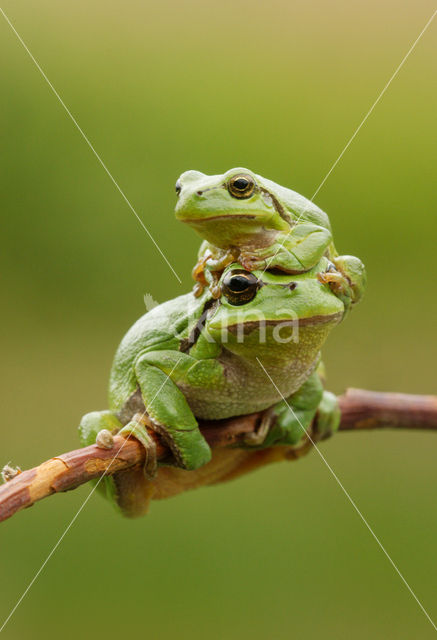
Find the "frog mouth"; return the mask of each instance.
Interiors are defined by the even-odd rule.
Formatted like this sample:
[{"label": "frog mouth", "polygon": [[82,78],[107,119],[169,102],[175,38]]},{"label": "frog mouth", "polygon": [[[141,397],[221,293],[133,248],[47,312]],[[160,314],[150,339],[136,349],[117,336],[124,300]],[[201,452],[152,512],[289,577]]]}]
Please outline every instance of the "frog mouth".
[{"label": "frog mouth", "polygon": [[227,330],[234,335],[240,331],[242,325],[244,333],[250,333],[262,326],[272,326],[287,325],[302,328],[300,327],[317,326],[327,324],[334,322],[339,322],[343,316],[343,312],[338,312],[327,315],[316,315],[304,318],[287,318],[275,320],[255,320],[231,325],[227,326]]},{"label": "frog mouth", "polygon": [[201,223],[219,220],[239,219],[254,220],[258,217],[254,214],[231,214],[227,214],[215,215],[215,216],[199,218],[184,218],[183,221],[189,223]]}]

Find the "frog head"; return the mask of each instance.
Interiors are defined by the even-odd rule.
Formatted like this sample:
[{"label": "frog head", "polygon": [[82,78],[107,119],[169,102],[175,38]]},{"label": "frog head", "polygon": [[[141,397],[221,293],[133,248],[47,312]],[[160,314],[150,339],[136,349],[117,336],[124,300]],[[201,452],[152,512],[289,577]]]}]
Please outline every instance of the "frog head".
[{"label": "frog head", "polygon": [[282,274],[259,271],[250,272],[243,270],[237,262],[226,268],[220,280],[221,296],[220,301],[207,317],[205,328],[211,339],[222,344],[224,348],[236,355],[249,359],[259,357],[276,366],[289,361],[300,362],[305,370],[317,359],[320,349],[331,329],[342,320],[345,308],[343,302],[333,294],[330,288],[318,280],[317,273],[328,268],[329,261],[324,257],[317,266],[308,272],[298,275]]},{"label": "frog head", "polygon": [[176,183],[176,189],[178,200],[175,211],[177,219],[188,224],[213,245],[226,249],[233,246],[249,245],[253,247],[270,245],[279,232],[287,233],[297,220],[309,221],[329,229],[329,220],[326,214],[310,201],[296,193],[262,177],[245,168],[234,168],[222,175],[209,176],[197,171],[187,171],[181,175]]}]

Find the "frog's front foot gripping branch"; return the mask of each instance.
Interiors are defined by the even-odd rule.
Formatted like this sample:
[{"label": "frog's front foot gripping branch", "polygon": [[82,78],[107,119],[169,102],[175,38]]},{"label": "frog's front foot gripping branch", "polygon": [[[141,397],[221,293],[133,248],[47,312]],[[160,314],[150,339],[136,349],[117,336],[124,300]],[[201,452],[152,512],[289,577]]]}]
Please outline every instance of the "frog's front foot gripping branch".
[{"label": "frog's front foot gripping branch", "polygon": [[115,415],[109,411],[96,411],[87,414],[83,417],[79,426],[79,432],[81,441],[84,446],[95,444],[100,448],[110,450],[114,447],[114,436],[118,435],[123,437],[128,440],[132,437],[136,438],[144,447],[144,472],[146,476],[151,479],[156,476],[157,468],[157,456],[155,440],[151,437],[149,432],[151,427],[150,421],[145,414],[135,414],[131,420],[123,427]]},{"label": "frog's front foot gripping branch", "polygon": [[316,370],[298,391],[287,399],[280,402],[263,413],[258,427],[256,431],[247,435],[244,441],[245,446],[263,448],[280,445],[289,446],[294,452],[304,448],[305,452],[318,441],[326,439],[336,432],[340,424],[340,411],[337,397],[329,391],[324,390],[320,374]]},{"label": "frog's front foot gripping branch", "polygon": [[144,472],[147,478],[152,479],[156,477],[158,464],[157,459],[156,446],[155,442],[150,435],[148,429],[153,428],[153,425],[145,413],[140,414],[135,414],[130,422],[123,427],[119,432],[119,435],[128,438],[132,436],[141,442],[145,450],[145,455]]},{"label": "frog's front foot gripping branch", "polygon": [[144,448],[144,473],[148,479],[153,479],[156,475],[158,465],[156,443],[149,433],[153,426],[146,413],[137,413],[124,427],[110,411],[102,411],[88,413],[83,417],[79,429],[82,444],[91,444],[95,443],[99,448],[106,449],[112,449],[114,445],[114,436],[119,435],[129,440],[132,436],[139,441]]}]

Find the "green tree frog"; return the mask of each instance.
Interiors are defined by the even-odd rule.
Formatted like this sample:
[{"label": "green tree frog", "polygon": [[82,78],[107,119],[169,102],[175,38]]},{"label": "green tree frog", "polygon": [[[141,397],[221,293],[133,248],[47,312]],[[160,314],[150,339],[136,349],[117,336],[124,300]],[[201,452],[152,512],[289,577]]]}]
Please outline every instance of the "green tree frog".
[{"label": "green tree frog", "polygon": [[247,270],[278,269],[290,274],[302,273],[314,267],[323,256],[327,256],[335,267],[325,281],[342,299],[346,307],[359,300],[365,287],[365,272],[361,261],[353,256],[338,256],[334,245],[328,216],[311,201],[297,193],[262,177],[245,168],[234,168],[222,175],[208,175],[192,170],[184,172],[175,183],[178,199],[175,211],[177,219],[189,224],[204,240],[199,250],[198,261],[193,270],[193,277],[198,283],[194,292],[200,293],[206,284],[205,269],[216,274],[211,286],[212,295],[220,297],[220,289],[217,285],[217,280],[223,268],[235,259]]},{"label": "green tree frog", "polygon": [[[177,474],[197,470],[205,474],[211,467],[211,451],[198,427],[198,419],[215,420],[266,410],[268,418],[246,442],[247,450],[259,452],[280,445],[298,448],[317,412],[317,429],[326,434],[338,428],[339,413],[335,396],[323,389],[320,370],[320,350],[331,329],[343,319],[345,304],[320,277],[331,273],[332,263],[323,255],[316,265],[296,275],[258,270],[250,271],[235,262],[225,267],[218,283],[221,294],[219,300],[213,297],[208,287],[197,297],[191,292],[157,306],[140,318],[125,335],[114,358],[109,385],[109,410],[92,412],[84,416],[79,427],[82,445],[96,442],[102,446],[111,446],[111,433],[136,436],[148,452],[144,481],[152,486],[172,468]],[[159,432],[173,454],[158,470],[152,442],[146,427]],[[143,512],[147,494],[129,486],[136,507],[126,508],[125,512],[134,515]],[[119,499],[113,477],[105,477],[103,484],[108,495]],[[109,432],[109,444],[102,437]]]}]

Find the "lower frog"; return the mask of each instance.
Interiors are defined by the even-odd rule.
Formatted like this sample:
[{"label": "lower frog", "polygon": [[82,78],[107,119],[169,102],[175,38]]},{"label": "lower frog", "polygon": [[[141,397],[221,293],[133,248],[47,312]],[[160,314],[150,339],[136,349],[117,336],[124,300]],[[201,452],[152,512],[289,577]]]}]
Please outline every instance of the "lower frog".
[{"label": "lower frog", "polygon": [[[236,262],[226,267],[219,282],[221,297],[215,300],[207,288],[199,298],[189,293],[155,307],[136,322],[124,337],[116,353],[110,377],[109,410],[86,414],[80,425],[80,435],[83,446],[96,442],[101,446],[110,446],[111,432],[137,438],[146,448],[147,460],[142,478],[149,487],[159,492],[160,477],[168,479],[171,466],[194,472],[211,462],[211,450],[198,427],[198,420],[217,420],[266,410],[267,419],[261,422],[258,431],[247,439],[246,449],[261,450],[278,446],[299,447],[316,414],[320,433],[330,433],[338,427],[339,413],[335,396],[323,389],[320,372],[320,350],[331,329],[343,319],[345,305],[319,275],[329,273],[330,261],[324,257],[313,269],[295,276],[258,271],[249,272]],[[153,443],[147,429],[157,431],[169,448],[173,456],[158,468]],[[134,506],[124,507],[129,516],[142,513],[147,505],[146,492],[142,491],[140,500],[130,484]],[[117,492],[113,477],[105,477],[101,484],[120,504],[124,501]]]},{"label": "lower frog", "polygon": [[[314,267],[324,255],[331,260],[334,268],[326,282],[343,301],[348,306],[358,301],[364,291],[366,278],[364,268],[360,260],[353,256],[338,256],[333,241],[329,218],[325,212],[300,194],[264,178],[245,168],[234,168],[222,175],[209,176],[197,171],[187,171],[181,175],[176,184],[178,199],[175,211],[177,219],[191,226],[204,240],[199,250],[198,261],[193,270],[193,276],[197,283],[195,291],[200,294],[205,286],[210,286],[213,296],[220,297],[219,277],[224,268],[231,262],[238,261],[247,271],[277,269],[290,274],[302,273]],[[213,273],[213,282],[209,283],[205,271]]]}]

